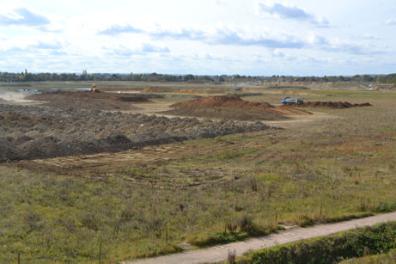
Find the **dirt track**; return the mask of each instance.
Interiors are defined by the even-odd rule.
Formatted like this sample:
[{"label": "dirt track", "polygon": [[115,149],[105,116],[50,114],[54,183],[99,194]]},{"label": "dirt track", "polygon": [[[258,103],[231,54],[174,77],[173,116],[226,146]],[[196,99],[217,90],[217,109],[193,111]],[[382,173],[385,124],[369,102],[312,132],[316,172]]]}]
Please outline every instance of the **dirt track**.
[{"label": "dirt track", "polygon": [[365,218],[330,224],[320,225],[307,228],[298,228],[292,229],[268,236],[259,238],[255,238],[240,242],[231,243],[229,244],[202,249],[152,258],[142,259],[134,261],[127,261],[123,264],[181,264],[214,263],[220,262],[227,259],[228,252],[235,252],[238,257],[249,251],[272,247],[281,244],[312,238],[329,235],[336,233],[361,227],[372,226],[376,224],[392,221],[396,221],[396,212],[385,214]]}]

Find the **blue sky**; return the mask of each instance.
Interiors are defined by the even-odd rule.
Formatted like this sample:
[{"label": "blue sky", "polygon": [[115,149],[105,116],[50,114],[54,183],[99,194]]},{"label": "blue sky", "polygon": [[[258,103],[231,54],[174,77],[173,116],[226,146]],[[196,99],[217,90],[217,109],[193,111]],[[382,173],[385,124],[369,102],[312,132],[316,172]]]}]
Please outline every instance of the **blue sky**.
[{"label": "blue sky", "polygon": [[396,73],[396,0],[390,0],[251,0],[128,0],[97,1],[91,0],[78,1],[74,0],[0,0],[0,71],[22,71],[26,68],[32,72],[80,72],[86,69],[90,72],[152,72],[167,73],[271,75],[275,74],[298,75],[347,75],[365,73]]}]

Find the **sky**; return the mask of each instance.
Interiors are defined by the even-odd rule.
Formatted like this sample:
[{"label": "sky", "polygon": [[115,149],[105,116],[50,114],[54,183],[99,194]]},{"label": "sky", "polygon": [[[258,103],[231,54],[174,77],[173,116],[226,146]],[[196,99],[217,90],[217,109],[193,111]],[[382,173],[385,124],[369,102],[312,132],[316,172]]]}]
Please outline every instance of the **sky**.
[{"label": "sky", "polygon": [[220,74],[265,75],[320,75],[384,74],[396,72],[396,0],[192,0],[83,0],[0,0],[0,71],[20,72],[26,69],[30,72],[82,72],[85,68],[88,72],[117,73],[150,73],[215,75]]}]

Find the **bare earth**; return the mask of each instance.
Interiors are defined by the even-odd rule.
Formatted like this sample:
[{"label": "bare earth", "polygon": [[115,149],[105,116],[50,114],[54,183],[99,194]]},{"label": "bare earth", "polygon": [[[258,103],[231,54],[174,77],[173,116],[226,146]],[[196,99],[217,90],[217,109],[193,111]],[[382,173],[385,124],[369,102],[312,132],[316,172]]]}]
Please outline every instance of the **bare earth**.
[{"label": "bare earth", "polygon": [[301,126],[309,125],[311,121],[312,122],[325,120],[329,120],[337,118],[341,118],[340,117],[333,115],[328,114],[319,112],[312,112],[312,114],[310,115],[290,115],[288,120],[267,121],[263,122],[267,125],[280,128],[289,129],[295,129]]},{"label": "bare earth", "polygon": [[157,257],[125,262],[123,264],[181,264],[186,263],[190,264],[199,263],[214,263],[223,261],[227,259],[228,252],[235,252],[238,257],[250,251],[272,247],[278,245],[296,241],[306,239],[329,235],[340,232],[357,228],[371,226],[381,223],[392,221],[396,221],[396,212],[383,214],[365,218],[336,223],[320,225],[306,228],[295,228],[275,234],[259,238],[253,238],[245,241],[232,243],[224,245],[197,250],[188,251],[181,253],[174,254]]}]

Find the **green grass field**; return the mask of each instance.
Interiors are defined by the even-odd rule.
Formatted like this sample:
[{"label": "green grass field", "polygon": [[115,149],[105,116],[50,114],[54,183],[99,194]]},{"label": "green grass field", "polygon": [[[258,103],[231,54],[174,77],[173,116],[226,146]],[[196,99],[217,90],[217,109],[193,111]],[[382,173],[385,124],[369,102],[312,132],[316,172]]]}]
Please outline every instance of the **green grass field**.
[{"label": "green grass field", "polygon": [[[305,90],[295,92],[310,100],[336,100],[373,103],[373,107],[338,110],[320,109],[313,110],[337,117],[298,125],[292,128],[226,136],[210,139],[195,140],[167,146],[174,152],[153,151],[148,157],[135,161],[126,159],[117,161],[117,154],[112,154],[112,162],[102,165],[86,167],[81,163],[62,169],[30,162],[0,164],[0,263],[13,263],[21,255],[22,263],[91,263],[102,259],[105,263],[178,251],[182,242],[200,245],[231,241],[252,235],[273,232],[280,225],[310,225],[315,223],[334,221],[394,210],[396,209],[396,113],[395,108],[396,92],[336,91],[314,91]],[[248,100],[277,102],[282,94],[263,91],[263,95]]]}]

